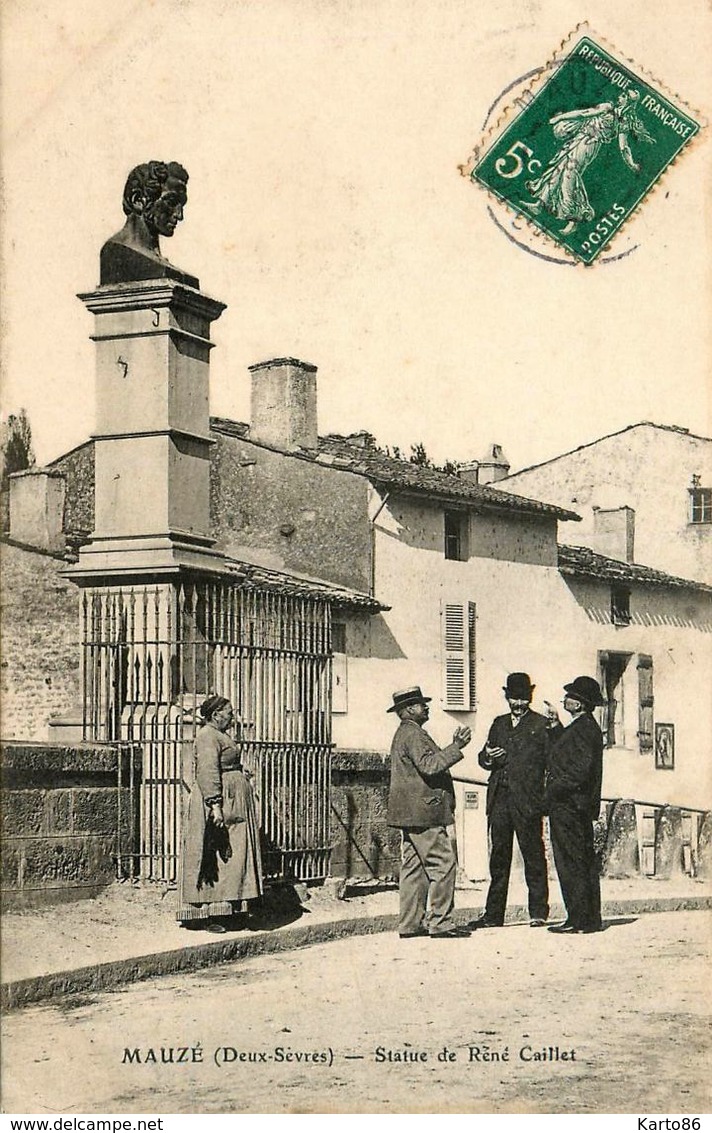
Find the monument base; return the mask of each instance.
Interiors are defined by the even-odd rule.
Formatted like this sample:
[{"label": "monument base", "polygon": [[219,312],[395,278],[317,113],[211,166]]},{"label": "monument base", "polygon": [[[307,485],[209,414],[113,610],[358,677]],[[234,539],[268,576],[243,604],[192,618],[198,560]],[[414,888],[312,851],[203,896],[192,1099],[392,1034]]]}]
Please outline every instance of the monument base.
[{"label": "monument base", "polygon": [[138,536],[104,539],[100,537],[80,548],[78,562],[61,573],[80,584],[84,581],[92,582],[99,578],[130,578],[174,575],[183,572],[237,575],[235,565],[228,562],[222,552],[216,550],[204,540],[166,536]]}]

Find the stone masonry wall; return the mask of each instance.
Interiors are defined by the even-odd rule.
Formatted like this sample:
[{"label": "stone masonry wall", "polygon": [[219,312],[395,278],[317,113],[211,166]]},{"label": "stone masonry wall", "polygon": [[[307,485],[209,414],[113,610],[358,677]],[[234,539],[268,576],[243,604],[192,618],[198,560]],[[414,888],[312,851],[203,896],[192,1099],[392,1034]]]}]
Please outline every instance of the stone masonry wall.
[{"label": "stone masonry wall", "polygon": [[21,743],[0,744],[0,766],[2,770],[2,904],[18,906],[93,895],[116,877],[116,853],[129,851],[136,817],[127,788],[118,788],[119,760],[123,761],[122,781],[128,781],[128,748],[84,744],[71,747]]},{"label": "stone masonry wall", "polygon": [[[684,873],[696,877],[709,877],[712,870],[712,842],[709,813],[685,812],[670,806],[653,807],[622,799],[604,802],[599,820],[594,825],[594,838],[601,873],[605,876],[621,878],[643,875],[664,878]],[[390,758],[377,752],[338,750],[334,753],[332,766],[331,877],[397,879],[400,865],[400,833],[386,824],[390,768]],[[555,877],[553,858],[548,840],[548,826],[545,822],[545,839],[550,876]]]},{"label": "stone masonry wall", "polygon": [[336,751],[333,758],[331,836],[332,841],[331,874],[335,877],[358,878],[373,876],[381,879],[398,878],[400,857],[400,832],[386,825],[386,816],[390,771],[389,758],[374,752]]},{"label": "stone masonry wall", "polygon": [[93,531],[95,515],[94,498],[94,458],[95,450],[94,443],[90,441],[81,445],[54,461],[49,467],[65,476],[67,485],[64,508],[64,531],[70,540],[85,537]]},{"label": "stone masonry wall", "polygon": [[1,727],[3,739],[16,738],[41,741],[47,739],[47,722],[50,716],[66,714],[76,707],[79,700],[79,591],[75,584],[60,576],[60,571],[68,564],[61,559],[5,543],[0,549],[2,564],[2,592],[0,604],[0,695],[2,699]]}]

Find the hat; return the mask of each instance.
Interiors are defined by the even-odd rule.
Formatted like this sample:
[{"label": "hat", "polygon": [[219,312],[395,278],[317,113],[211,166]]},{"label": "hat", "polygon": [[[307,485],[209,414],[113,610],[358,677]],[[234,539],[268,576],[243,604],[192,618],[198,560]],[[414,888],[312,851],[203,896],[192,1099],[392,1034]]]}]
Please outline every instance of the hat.
[{"label": "hat", "polygon": [[532,684],[529,675],[523,672],[516,672],[508,675],[505,686],[502,688],[506,696],[515,699],[531,699],[533,691],[536,686]]},{"label": "hat", "polygon": [[413,687],[393,693],[393,705],[386,712],[394,712],[404,707],[419,703],[426,703],[430,702],[432,698],[424,696],[423,695],[419,686],[413,686]]},{"label": "hat", "polygon": [[602,705],[604,702],[599,683],[594,679],[588,676],[578,676],[571,683],[564,686],[564,690],[574,698],[580,700],[586,707],[593,708]]}]

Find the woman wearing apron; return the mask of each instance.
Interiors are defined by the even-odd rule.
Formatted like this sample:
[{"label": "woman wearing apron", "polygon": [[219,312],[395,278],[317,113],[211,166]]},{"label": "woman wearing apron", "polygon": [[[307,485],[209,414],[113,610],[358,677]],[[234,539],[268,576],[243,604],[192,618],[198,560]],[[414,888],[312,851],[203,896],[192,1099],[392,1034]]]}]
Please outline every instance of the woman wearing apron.
[{"label": "woman wearing apron", "polygon": [[240,911],[241,903],[262,896],[263,888],[258,826],[252,786],[242,769],[238,745],[226,734],[234,719],[232,705],[224,697],[210,696],[200,707],[202,722],[195,741],[195,780],[192,785],[185,822],[180,889],[180,903],[177,918],[186,928],[221,933],[227,932],[227,927],[220,918],[229,917]]}]

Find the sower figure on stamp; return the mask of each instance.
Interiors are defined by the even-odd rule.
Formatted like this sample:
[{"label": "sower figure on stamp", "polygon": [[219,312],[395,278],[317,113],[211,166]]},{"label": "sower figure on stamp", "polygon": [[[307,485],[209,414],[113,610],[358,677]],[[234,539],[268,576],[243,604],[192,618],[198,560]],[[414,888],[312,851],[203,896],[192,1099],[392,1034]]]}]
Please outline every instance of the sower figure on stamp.
[{"label": "sower figure on stamp", "polygon": [[542,829],[544,790],[548,736],[546,718],[530,709],[534,686],[526,672],[510,673],[503,689],[510,711],[496,718],[491,726],[486,743],[478,756],[479,765],[490,772],[486,804],[490,842],[490,882],[484,913],[470,928],[500,927],[504,921],[515,833],[523,857],[531,927],[545,925],[549,912],[547,870]]},{"label": "sower figure on stamp", "polygon": [[463,758],[462,749],[470,742],[471,734],[469,727],[456,727],[451,745],[440,749],[423,728],[428,719],[430,698],[423,696],[419,686],[393,693],[393,705],[387,711],[397,713],[401,721],[391,746],[391,774],[387,823],[402,830],[402,855],[400,877],[400,908],[399,933],[402,938],[429,936],[438,939],[468,936],[469,930],[458,928],[452,919],[456,871],[455,851],[447,829],[454,821],[454,790],[449,768]]},{"label": "sower figure on stamp", "polygon": [[594,847],[593,823],[600,815],[603,741],[601,730],[592,715],[594,708],[604,703],[598,681],[588,676],[580,676],[565,686],[564,709],[573,718],[566,727],[562,726],[553,707],[547,704],[550,732],[550,742],[546,794],[546,807],[549,814],[552,849],[568,919],[563,924],[551,926],[549,931],[568,933],[595,932],[601,930],[600,883]]}]

